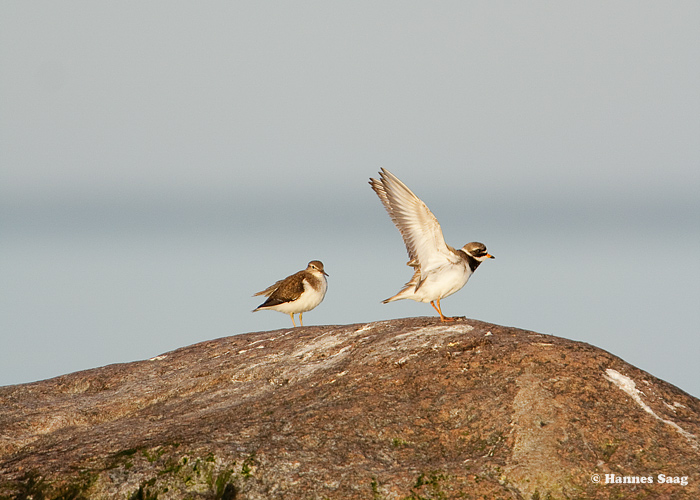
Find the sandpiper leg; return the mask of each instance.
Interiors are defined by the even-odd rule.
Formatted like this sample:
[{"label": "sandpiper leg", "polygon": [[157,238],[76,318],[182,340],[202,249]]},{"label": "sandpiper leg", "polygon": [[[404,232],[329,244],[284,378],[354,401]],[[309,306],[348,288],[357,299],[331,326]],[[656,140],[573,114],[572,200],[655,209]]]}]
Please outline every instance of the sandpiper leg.
[{"label": "sandpiper leg", "polygon": [[302,314],[304,314],[300,312],[299,314],[300,326],[303,326],[302,318]]},{"label": "sandpiper leg", "polygon": [[290,316],[292,320],[294,327],[296,327],[296,324],[294,318],[294,314],[292,313],[290,313]]}]

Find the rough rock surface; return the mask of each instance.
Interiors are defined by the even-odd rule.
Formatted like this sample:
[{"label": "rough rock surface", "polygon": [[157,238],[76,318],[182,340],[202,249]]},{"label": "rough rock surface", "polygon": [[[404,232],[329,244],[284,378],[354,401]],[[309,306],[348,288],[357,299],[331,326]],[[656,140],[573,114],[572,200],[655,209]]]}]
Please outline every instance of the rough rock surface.
[{"label": "rough rock surface", "polygon": [[34,383],[0,388],[0,499],[94,499],[443,499],[695,499],[700,498],[700,400],[594,346],[552,336],[468,320],[443,325],[433,318],[410,318],[366,324],[310,327],[246,334],[199,343],[146,361],[108,366]]}]

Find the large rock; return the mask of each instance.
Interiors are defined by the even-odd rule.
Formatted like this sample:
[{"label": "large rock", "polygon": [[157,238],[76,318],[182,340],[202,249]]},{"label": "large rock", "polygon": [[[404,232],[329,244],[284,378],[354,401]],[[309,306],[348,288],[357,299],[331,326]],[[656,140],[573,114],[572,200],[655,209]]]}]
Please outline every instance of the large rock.
[{"label": "large rock", "polygon": [[700,499],[700,400],[594,346],[547,335],[468,320],[443,325],[433,318],[413,318],[358,325],[310,327],[246,334],[200,343],[146,361],[102,367],[35,383],[0,388],[0,498],[35,499],[105,498],[134,499],[417,499],[421,498],[554,499],[595,498]]}]

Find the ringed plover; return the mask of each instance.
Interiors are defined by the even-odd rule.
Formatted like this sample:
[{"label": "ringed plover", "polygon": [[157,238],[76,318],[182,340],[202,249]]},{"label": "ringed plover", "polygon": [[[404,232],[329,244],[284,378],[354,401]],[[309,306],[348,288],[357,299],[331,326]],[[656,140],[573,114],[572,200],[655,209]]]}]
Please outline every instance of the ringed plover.
[{"label": "ringed plover", "polygon": [[478,242],[468,243],[458,250],[446,244],[438,221],[426,205],[402,181],[382,167],[379,180],[371,178],[369,183],[382,202],[386,210],[403,237],[410,259],[407,265],[414,268],[413,277],[397,294],[383,301],[385,303],[403,299],[409,299],[420,302],[429,302],[438,313],[442,322],[453,321],[457,318],[445,317],[441,311],[440,300],[455,293],[465,285],[472,274],[483,261],[495,258],[488,253],[485,245]]}]

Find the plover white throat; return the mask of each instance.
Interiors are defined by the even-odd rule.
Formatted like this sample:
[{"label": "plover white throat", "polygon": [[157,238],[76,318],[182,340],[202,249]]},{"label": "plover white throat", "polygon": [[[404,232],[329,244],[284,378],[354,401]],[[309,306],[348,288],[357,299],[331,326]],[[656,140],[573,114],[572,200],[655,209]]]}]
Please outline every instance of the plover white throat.
[{"label": "plover white throat", "polygon": [[484,244],[477,242],[468,243],[460,249],[456,249],[446,244],[439,224],[436,218],[426,205],[403,182],[382,167],[379,180],[371,178],[369,183],[382,202],[389,215],[403,237],[410,259],[407,264],[415,269],[412,278],[397,294],[383,301],[385,303],[403,299],[409,299],[420,302],[429,302],[438,313],[442,321],[453,321],[457,318],[445,317],[441,310],[440,300],[460,290],[467,282],[471,275],[484,260],[494,257],[488,253]]},{"label": "plover white throat", "polygon": [[317,307],[324,299],[327,289],[326,273],[322,262],[316,260],[309,262],[306,269],[289,276],[279,281],[262,291],[253,295],[256,296],[262,295],[269,298],[252,312],[269,309],[289,314],[295,327],[294,314],[299,313],[300,326],[303,326],[302,314]]}]

